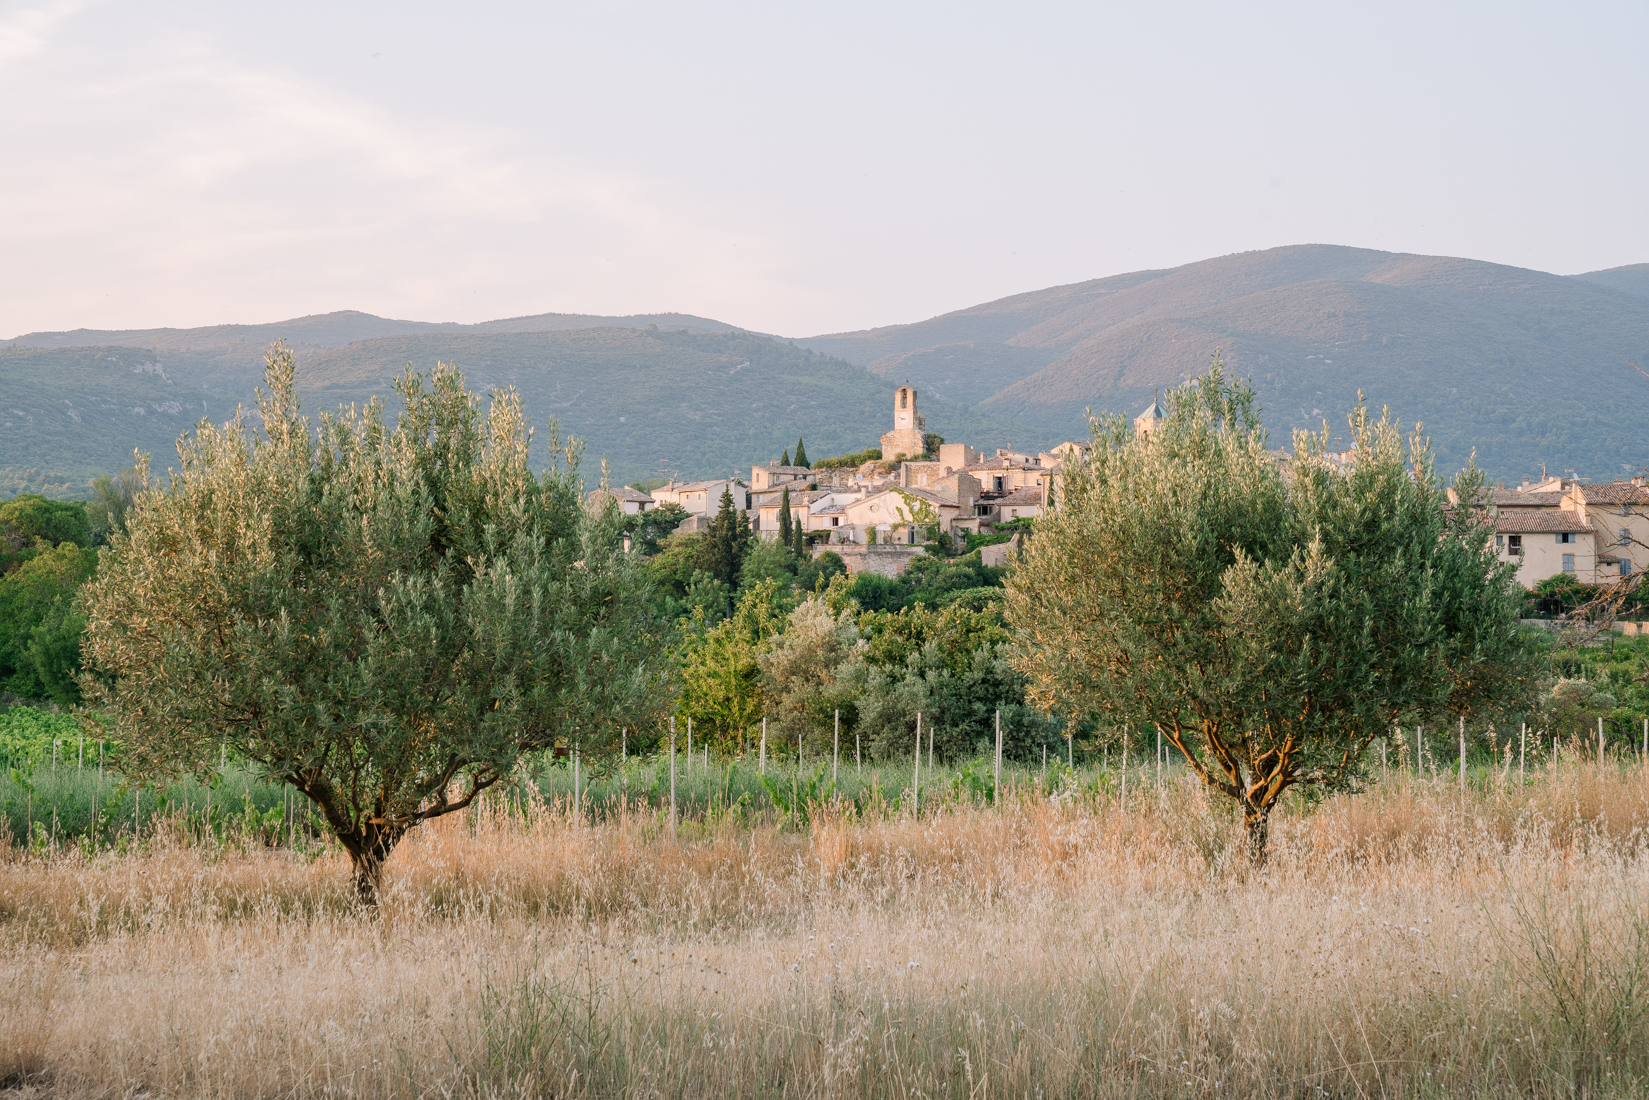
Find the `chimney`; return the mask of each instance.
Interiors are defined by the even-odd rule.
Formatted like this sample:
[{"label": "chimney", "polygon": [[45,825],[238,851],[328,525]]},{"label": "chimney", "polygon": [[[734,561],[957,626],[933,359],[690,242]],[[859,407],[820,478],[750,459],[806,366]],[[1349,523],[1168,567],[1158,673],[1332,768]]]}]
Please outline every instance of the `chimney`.
[{"label": "chimney", "polygon": [[1527,491],[1530,484],[1530,478],[1526,477],[1523,477],[1521,487],[1519,491]]}]

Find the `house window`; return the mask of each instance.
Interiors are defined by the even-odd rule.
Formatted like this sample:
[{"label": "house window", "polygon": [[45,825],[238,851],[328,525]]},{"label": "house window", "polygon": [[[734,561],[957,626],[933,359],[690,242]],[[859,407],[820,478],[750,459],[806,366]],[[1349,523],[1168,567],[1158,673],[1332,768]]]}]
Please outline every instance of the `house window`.
[{"label": "house window", "polygon": [[1570,574],[1575,573],[1575,557],[1573,553],[1562,554],[1562,572]]},{"label": "house window", "polygon": [[1632,562],[1629,560],[1621,560],[1619,563],[1619,571],[1622,576],[1629,575],[1632,571]]},{"label": "house window", "polygon": [[840,517],[831,517],[831,523],[832,527],[839,526],[840,521]]},{"label": "house window", "polygon": [[908,529],[908,544],[914,545],[917,541],[917,535],[915,529]]},{"label": "house window", "polygon": [[1501,535],[1496,535],[1496,544],[1497,550],[1503,550],[1505,543],[1505,537]]},{"label": "house window", "polygon": [[1575,534],[1572,532],[1557,533],[1556,540],[1559,544],[1571,544],[1575,542]]},{"label": "house window", "polygon": [[1621,545],[1629,545],[1631,541],[1631,537],[1629,529],[1624,527],[1619,530],[1619,541]]},{"label": "house window", "polygon": [[1004,478],[1000,476],[995,476],[993,479],[993,483],[994,491],[1002,491],[1004,487]]},{"label": "house window", "polygon": [[1508,553],[1515,556],[1521,556],[1523,551],[1521,535],[1508,535]]}]

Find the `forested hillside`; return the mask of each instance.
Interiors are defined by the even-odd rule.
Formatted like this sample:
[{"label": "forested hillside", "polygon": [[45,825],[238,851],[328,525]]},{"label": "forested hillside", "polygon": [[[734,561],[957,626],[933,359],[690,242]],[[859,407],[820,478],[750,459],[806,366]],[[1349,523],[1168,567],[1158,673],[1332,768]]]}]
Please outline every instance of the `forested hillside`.
[{"label": "forested hillside", "polygon": [[[0,347],[0,496],[21,491],[80,496],[89,477],[130,464],[134,446],[150,452],[158,471],[175,462],[174,442],[205,413],[222,420],[240,403],[250,406],[270,338],[285,337],[299,352],[299,396],[311,413],[392,393],[392,379],[409,364],[427,372],[438,360],[457,364],[477,392],[514,385],[541,430],[555,417],[561,432],[584,440],[587,479],[596,481],[604,456],[615,481],[661,476],[708,477],[773,459],[802,436],[818,457],[870,447],[891,425],[892,385],[852,364],[712,321],[677,314],[612,320],[550,315],[360,339],[332,348],[314,342],[400,324],[361,314],[336,314],[278,325],[120,333],[63,333],[65,344],[78,339],[147,339],[158,347]],[[1053,441],[1044,433],[936,400],[925,400],[929,430],[989,446],[1037,447]],[[536,324],[561,326],[544,331],[517,331]],[[604,321],[603,327],[573,327],[591,320]]]},{"label": "forested hillside", "polygon": [[[388,392],[390,380],[409,362],[425,371],[439,360],[458,364],[476,391],[514,385],[538,426],[555,416],[561,431],[586,440],[586,472],[593,481],[604,456],[616,481],[658,476],[709,477],[775,458],[805,435],[808,451],[819,457],[871,447],[891,425],[893,387],[854,365],[763,336],[746,333],[699,333],[600,328],[528,334],[429,334],[364,341],[300,360],[299,387],[307,406],[321,408]],[[1052,441],[1048,436],[957,405],[923,401],[930,431],[991,446],[1040,446]]]},{"label": "forested hillside", "polygon": [[1140,272],[1014,296],[911,325],[810,338],[801,344],[866,365],[872,372],[1067,437],[1082,429],[1084,409],[1136,412],[1158,387],[1174,385],[1202,369],[1217,348],[1238,373],[1252,374],[1279,445],[1295,427],[1344,426],[1340,416],[1362,390],[1372,405],[1388,404],[1404,422],[1423,421],[1445,465],[1462,464],[1475,447],[1480,462],[1499,478],[1551,467],[1604,478],[1648,462],[1641,425],[1649,415],[1649,382],[1626,367],[1649,358],[1649,265],[1567,277],[1469,260],[1312,245],[1227,256],[1165,271]]},{"label": "forested hillside", "polygon": [[1649,264],[1564,276],[1476,261],[1306,244],[1222,257],[1169,269],[1135,272],[1011,296],[917,323],[785,342],[712,319],[672,313],[611,317],[547,313],[469,325],[396,320],[347,311],[258,325],[27,334],[0,349],[0,495],[18,491],[77,492],[90,473],[117,468],[142,446],[165,468],[174,438],[202,412],[224,417],[253,394],[269,344],[284,338],[300,358],[300,389],[311,411],[383,392],[406,362],[426,370],[440,358],[463,366],[477,389],[514,384],[538,425],[556,416],[563,431],[585,439],[592,478],[603,455],[617,479],[712,476],[779,453],[802,434],[815,455],[859,450],[887,430],[891,388],[908,380],[920,390],[930,430],[983,447],[1033,447],[1085,434],[1085,410],[1136,413],[1156,391],[1201,371],[1217,348],[1236,372],[1253,377],[1275,445],[1287,445],[1294,428],[1339,430],[1359,391],[1409,424],[1424,423],[1445,469],[1463,464],[1473,451],[1492,477],[1509,479],[1546,469],[1606,478],[1649,464],[1642,424],[1649,420],[1649,381],[1630,365],[1649,366]]},{"label": "forested hillside", "polygon": [[27,490],[62,496],[82,493],[89,477],[131,465],[135,447],[151,452],[160,471],[176,461],[173,446],[178,436],[205,415],[227,416],[233,409],[229,402],[209,400],[200,387],[174,378],[151,349],[115,346],[49,350],[0,346],[0,497]]}]

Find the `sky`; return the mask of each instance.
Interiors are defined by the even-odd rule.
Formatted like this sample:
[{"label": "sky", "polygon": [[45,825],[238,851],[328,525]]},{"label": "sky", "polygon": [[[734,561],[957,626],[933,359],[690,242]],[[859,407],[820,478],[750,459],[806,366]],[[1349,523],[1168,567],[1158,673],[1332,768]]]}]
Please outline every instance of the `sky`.
[{"label": "sky", "polygon": [[0,338],[42,330],[252,323],[348,308],[404,319],[467,322],[545,312],[688,312],[790,337],[908,322],[1025,290],[1305,241],[1462,256],[1568,274],[1649,260],[1649,71],[1641,62],[1649,4],[938,4],[360,3],[0,2]]}]

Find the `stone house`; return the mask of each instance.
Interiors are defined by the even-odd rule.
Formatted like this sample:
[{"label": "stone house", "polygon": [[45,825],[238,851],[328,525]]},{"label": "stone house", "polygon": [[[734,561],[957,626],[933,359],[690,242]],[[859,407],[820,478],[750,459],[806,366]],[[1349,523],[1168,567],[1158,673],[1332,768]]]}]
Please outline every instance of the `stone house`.
[{"label": "stone house", "polygon": [[598,508],[603,507],[607,499],[612,499],[622,514],[631,515],[642,513],[655,507],[656,503],[650,494],[644,493],[627,486],[617,486],[606,490],[597,489],[587,494],[587,499],[592,507]]},{"label": "stone house", "polygon": [[1564,573],[1591,584],[1595,579],[1597,567],[1593,529],[1573,513],[1558,508],[1516,508],[1500,511],[1495,518],[1496,548],[1505,559],[1518,561],[1517,580],[1527,588],[1532,588],[1542,580]]},{"label": "stone house", "polygon": [[[784,507],[784,494],[782,489],[777,492],[768,491],[762,494],[760,503],[752,509],[753,515],[752,521],[753,529],[759,537],[770,540],[777,538],[780,528],[780,515]],[[799,482],[797,487],[790,487],[789,505],[792,525],[799,525],[804,532],[808,529],[812,503],[834,495],[826,491],[808,490],[805,482]]]},{"label": "stone house", "polygon": [[1575,483],[1563,497],[1559,506],[1593,528],[1598,581],[1629,575],[1649,565],[1649,487],[1641,476],[1631,480],[1600,484]]},{"label": "stone house", "polygon": [[792,466],[781,466],[774,462],[766,465],[752,467],[751,478],[748,486],[752,492],[760,492],[780,488],[784,485],[812,479],[812,472],[808,467]]},{"label": "stone house", "polygon": [[666,485],[652,491],[650,495],[655,504],[676,503],[691,515],[714,515],[720,507],[720,500],[724,490],[731,490],[735,508],[745,510],[749,508],[748,492],[744,484],[736,479],[728,478],[682,483],[673,480]]},{"label": "stone house", "polygon": [[869,542],[869,530],[876,530],[876,543],[895,542],[913,544],[923,540],[928,527],[942,524],[942,509],[945,503],[938,495],[927,490],[890,487],[846,504],[843,509],[848,532],[843,532],[840,541]]},{"label": "stone house", "polygon": [[981,517],[991,526],[1016,520],[1034,518],[1040,515],[1045,505],[1045,490],[1039,486],[1029,486],[998,494],[984,494],[977,505],[984,513]]},{"label": "stone house", "polygon": [[1553,576],[1567,574],[1586,584],[1607,583],[1649,566],[1649,489],[1642,478],[1593,485],[1573,479],[1549,477],[1535,483],[1527,479],[1516,489],[1492,489],[1496,547],[1504,559],[1518,561],[1517,580],[1528,589]]}]

